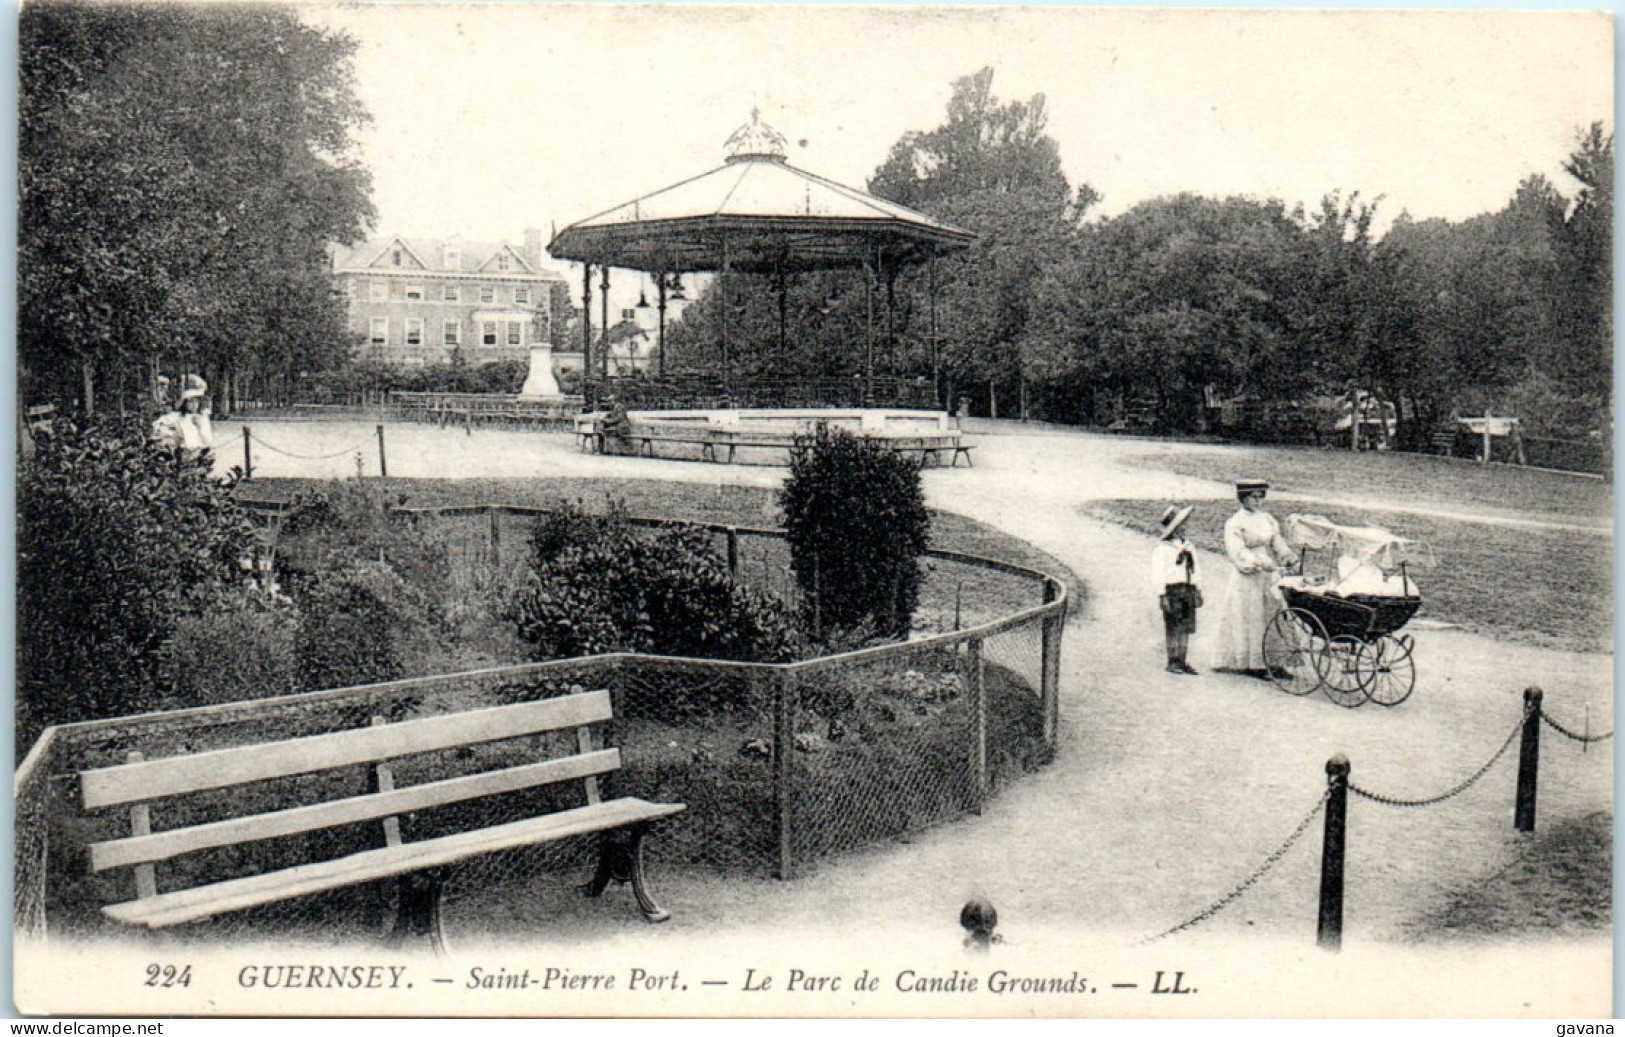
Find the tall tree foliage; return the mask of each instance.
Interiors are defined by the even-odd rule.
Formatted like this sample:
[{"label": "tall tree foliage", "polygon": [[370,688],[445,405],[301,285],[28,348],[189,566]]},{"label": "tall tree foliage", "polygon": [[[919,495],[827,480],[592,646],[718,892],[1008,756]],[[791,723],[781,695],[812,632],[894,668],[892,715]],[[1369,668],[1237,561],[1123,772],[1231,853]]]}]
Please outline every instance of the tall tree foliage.
[{"label": "tall tree foliage", "polygon": [[65,399],[76,395],[87,410],[110,383],[138,387],[156,362],[219,373],[243,367],[266,371],[320,366],[343,353],[342,313],[332,297],[325,245],[358,239],[372,219],[368,175],[352,158],[351,132],[366,119],[349,83],[352,41],[305,25],[288,9],[267,6],[109,5],[66,0],[25,6],[20,26],[21,116],[19,143],[19,349],[29,392]]}]

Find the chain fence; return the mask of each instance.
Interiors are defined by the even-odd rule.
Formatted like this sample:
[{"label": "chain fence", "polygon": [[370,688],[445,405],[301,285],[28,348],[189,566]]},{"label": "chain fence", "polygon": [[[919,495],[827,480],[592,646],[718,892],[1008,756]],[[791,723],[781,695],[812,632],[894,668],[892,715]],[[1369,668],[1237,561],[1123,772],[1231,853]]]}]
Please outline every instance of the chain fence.
[{"label": "chain fence", "polygon": [[1351,782],[1348,786],[1350,792],[1360,797],[1383,805],[1408,808],[1426,807],[1442,803],[1464,792],[1484,777],[1506,753],[1523,732],[1524,725],[1531,713],[1528,709],[1515,725],[1499,749],[1476,771],[1466,779],[1444,792],[1435,796],[1413,799],[1380,794],[1360,787]]},{"label": "chain fence", "polygon": [[354,445],[331,453],[315,454],[301,454],[281,448],[269,443],[250,431],[247,437],[253,442],[277,454],[300,460],[328,460],[363,453],[375,445],[369,440],[364,440]]},{"label": "chain fence", "polygon": [[[1061,582],[1036,572],[970,556],[932,557],[921,597],[941,611],[957,600],[959,630],[917,630],[912,640],[799,663],[771,665],[621,654],[546,662],[48,728],[16,775],[17,826],[14,909],[19,932],[56,938],[101,935],[115,928],[99,910],[133,895],[130,869],[91,874],[84,863],[86,845],[131,834],[128,809],[85,812],[80,805],[79,772],[125,763],[133,750],[155,759],[265,743],[476,709],[607,688],[615,711],[606,742],[621,749],[623,766],[609,781],[609,794],[686,804],[688,810],[659,825],[645,850],[652,861],[736,874],[793,876],[798,869],[850,849],[952,819],[979,807],[998,787],[1049,761],[1054,745],[1060,637],[1067,604]],[[176,889],[352,854],[382,845],[383,827],[377,821],[199,852],[158,863],[159,890]],[[372,766],[356,766],[155,801],[150,808],[154,831],[360,795],[374,778]],[[277,933],[365,936],[382,932],[392,914],[395,883],[294,899],[213,920],[204,935],[233,939]],[[433,523],[456,552],[453,580],[493,581],[527,563],[526,538],[540,510],[510,507],[464,507],[402,513],[413,523]],[[478,857],[451,869],[446,894],[450,901],[511,883],[557,882],[596,859],[594,840],[581,838]],[[422,811],[399,818],[407,842],[483,828],[579,804],[580,784],[536,788]],[[553,732],[393,760],[397,789],[573,752],[574,732]],[[709,526],[739,578],[769,593],[793,594],[782,532]],[[1003,581],[1000,596],[987,591],[988,580]],[[1001,596],[1007,614],[988,619]],[[1011,600],[1031,603],[1010,614]]]},{"label": "chain fence", "polygon": [[1143,940],[1141,944],[1149,944],[1194,928],[1213,917],[1245,894],[1272,870],[1302,837],[1325,809],[1332,792],[1328,788],[1316,802],[1309,812],[1286,838],[1258,867],[1229,892],[1201,911],[1169,929]]},{"label": "chain fence", "polygon": [[[1343,818],[1340,788],[1365,800],[1392,807],[1421,808],[1442,804],[1462,794],[1485,777],[1522,736],[1526,746],[1538,740],[1538,727],[1531,727],[1536,718],[1570,739],[1583,743],[1593,743],[1613,737],[1612,731],[1596,735],[1578,734],[1557,723],[1541,706],[1538,692],[1526,693],[1524,712],[1498,749],[1474,773],[1441,794],[1421,798],[1408,798],[1374,792],[1346,780],[1348,762],[1339,758],[1342,777],[1333,780],[1310,811],[1277,848],[1239,884],[1199,913],[1171,928],[1139,941],[1142,946],[1188,931],[1210,919],[1251,890],[1297,843],[1338,796],[1338,818]],[[1335,865],[1328,871],[1328,861],[1322,860],[1322,898],[1326,896],[1327,874],[1336,874],[1336,933],[1330,945],[1336,947],[1341,932],[1342,842],[1341,826],[1346,822],[1339,819]],[[1521,819],[1525,805],[1533,802],[1537,771],[1520,766],[1518,786],[1518,813]],[[1528,832],[1533,830],[1533,812],[1529,816]],[[1326,904],[1322,904],[1322,925],[1326,919]],[[1328,776],[1334,773],[1333,763],[1328,763]],[[1538,744],[1532,757],[1538,760]],[[1333,824],[1328,818],[1328,833]]]},{"label": "chain fence", "polygon": [[1592,744],[1612,738],[1615,733],[1611,730],[1602,734],[1592,735],[1574,732],[1558,722],[1542,708],[1540,715],[1543,722],[1553,730],[1567,738],[1586,744]]}]

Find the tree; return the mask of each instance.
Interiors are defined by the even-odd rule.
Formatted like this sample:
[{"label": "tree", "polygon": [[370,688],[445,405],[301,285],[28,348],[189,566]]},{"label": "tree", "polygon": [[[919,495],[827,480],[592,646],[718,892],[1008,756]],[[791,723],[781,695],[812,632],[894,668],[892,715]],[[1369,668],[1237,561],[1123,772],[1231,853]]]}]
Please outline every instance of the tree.
[{"label": "tree", "polygon": [[339,303],[332,298],[325,246],[359,239],[372,219],[368,175],[351,157],[351,133],[366,118],[349,85],[351,40],[307,26],[289,9],[268,6],[110,5],[67,0],[25,6],[20,24],[21,128],[19,139],[19,348],[27,392],[95,408],[97,393],[120,387],[134,398],[160,363],[221,375],[244,366],[273,371],[320,367],[341,357],[345,340]]},{"label": "tree", "polygon": [[934,202],[981,191],[1009,192],[1032,191],[1049,202],[1058,212],[1068,204],[1070,189],[1061,167],[1058,145],[1046,132],[1048,114],[1044,95],[1036,94],[1027,101],[1000,102],[992,93],[993,67],[988,67],[954,82],[945,123],[929,131],[911,131],[897,141],[868,184],[871,192],[910,207],[933,212]]},{"label": "tree", "polygon": [[917,466],[878,442],[821,424],[811,434],[797,437],[791,452],[791,470],[779,494],[794,572],[811,610],[816,634],[831,630],[865,630],[899,638],[908,636],[920,581],[919,559],[926,549],[930,522]]}]

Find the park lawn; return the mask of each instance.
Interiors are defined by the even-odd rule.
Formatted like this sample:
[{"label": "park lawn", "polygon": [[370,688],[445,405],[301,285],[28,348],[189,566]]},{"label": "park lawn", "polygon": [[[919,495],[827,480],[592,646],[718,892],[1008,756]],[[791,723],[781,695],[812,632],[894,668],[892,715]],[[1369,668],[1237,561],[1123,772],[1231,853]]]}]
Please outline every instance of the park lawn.
[{"label": "park lawn", "polygon": [[[1574,651],[1605,652],[1612,650],[1612,536],[1563,530],[1528,529],[1377,509],[1315,506],[1315,512],[1341,524],[1379,526],[1400,535],[1430,542],[1437,557],[1437,566],[1414,573],[1425,600],[1419,618],[1445,621],[1475,632],[1522,643]],[[1154,537],[1166,501],[1110,500],[1089,506],[1096,516]],[[1199,504],[1186,526],[1187,537],[1200,548],[1222,553],[1222,526],[1235,508],[1226,504]],[[1214,592],[1223,576],[1210,570],[1205,579]],[[1279,516],[1286,512],[1285,504],[1271,509]]]},{"label": "park lawn", "polygon": [[1196,446],[1186,443],[1166,443],[1135,455],[1124,463],[1180,475],[1226,483],[1245,478],[1266,478],[1276,491],[1303,496],[1404,504],[1409,507],[1481,514],[1487,516],[1585,524],[1608,525],[1613,511],[1612,485],[1604,480],[1498,464],[1485,466],[1426,455],[1287,447],[1241,446]]}]

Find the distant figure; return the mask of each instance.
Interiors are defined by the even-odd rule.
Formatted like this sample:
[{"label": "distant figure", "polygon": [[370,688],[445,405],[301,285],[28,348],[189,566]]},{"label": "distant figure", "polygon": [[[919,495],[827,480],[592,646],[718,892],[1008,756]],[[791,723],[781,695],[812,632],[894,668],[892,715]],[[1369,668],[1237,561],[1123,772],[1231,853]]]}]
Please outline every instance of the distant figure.
[{"label": "distant figure", "polygon": [[187,375],[186,386],[181,393],[177,425],[179,437],[179,448],[189,456],[199,456],[212,449],[213,443],[211,413],[212,409],[206,397],[207,385],[200,376]]},{"label": "distant figure", "polygon": [[1185,661],[1190,638],[1196,629],[1197,612],[1203,602],[1198,583],[1198,565],[1194,548],[1182,535],[1181,529],[1193,511],[1193,507],[1168,506],[1160,521],[1160,539],[1152,554],[1152,579],[1164,620],[1168,672],[1181,675],[1193,675],[1198,672]]},{"label": "distant figure", "polygon": [[963,944],[968,950],[987,951],[992,944],[1003,940],[994,931],[998,921],[996,909],[987,899],[976,897],[966,902],[961,912],[960,923],[967,933]]}]

